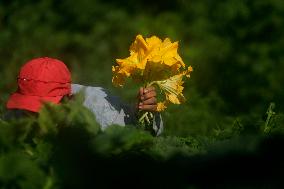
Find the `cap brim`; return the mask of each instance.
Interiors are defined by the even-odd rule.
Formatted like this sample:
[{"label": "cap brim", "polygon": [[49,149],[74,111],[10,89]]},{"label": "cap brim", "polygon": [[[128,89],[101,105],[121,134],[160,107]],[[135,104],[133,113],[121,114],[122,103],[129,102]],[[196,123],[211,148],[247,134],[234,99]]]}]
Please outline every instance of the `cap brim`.
[{"label": "cap brim", "polygon": [[10,109],[21,109],[30,111],[35,112],[39,112],[44,103],[50,102],[53,103],[58,104],[61,100],[63,96],[46,97],[32,96],[24,95],[19,93],[15,93],[11,95],[6,105],[7,108]]}]

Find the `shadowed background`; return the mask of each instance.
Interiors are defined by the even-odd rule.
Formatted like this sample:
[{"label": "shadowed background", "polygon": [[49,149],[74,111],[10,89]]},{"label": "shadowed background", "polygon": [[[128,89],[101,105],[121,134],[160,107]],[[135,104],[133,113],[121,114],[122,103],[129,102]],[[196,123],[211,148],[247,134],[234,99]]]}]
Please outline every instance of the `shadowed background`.
[{"label": "shadowed background", "polygon": [[16,0],[10,1],[0,0],[0,90],[1,112],[4,112],[4,105],[10,93],[16,90],[16,79],[19,69],[26,61],[39,56],[48,56],[60,59],[66,63],[71,70],[74,83],[96,86],[102,86],[120,96],[126,101],[131,101],[136,96],[137,86],[129,86],[122,89],[115,89],[111,83],[111,66],[115,64],[115,59],[127,57],[129,53],[128,49],[137,34],[141,34],[145,37],[156,35],[162,38],[168,37],[173,41],[179,41],[179,52],[185,63],[193,66],[194,71],[186,84],[185,95],[188,100],[184,105],[171,107],[163,114],[166,126],[165,134],[184,136],[191,135],[204,135],[233,124],[236,119],[240,119],[244,121],[249,117],[249,123],[261,120],[270,102],[275,102],[277,112],[283,112],[284,108],[283,98],[284,94],[284,61],[284,2],[280,0],[229,0],[219,1],[205,0],[147,1],[143,0],[133,1],[71,0],[67,1],[45,0],[38,1],[32,0]]},{"label": "shadowed background", "polygon": [[[118,0],[70,0],[66,1],[50,0],[0,0],[0,184],[0,188],[56,189],[73,188],[112,188],[112,185],[134,188],[186,188],[190,189],[225,188],[283,188],[283,173],[284,117],[284,76],[283,72],[284,68],[284,0],[178,0],[136,1]],[[165,129],[161,137],[153,137],[149,133],[133,127],[124,128],[113,126],[101,132],[92,113],[83,107],[80,96],[76,99],[60,106],[46,106],[38,116],[4,122],[1,118],[5,110],[4,105],[10,94],[17,89],[16,78],[20,67],[27,61],[35,57],[46,56],[57,58],[65,62],[71,70],[73,82],[85,85],[102,86],[129,102],[134,101],[138,89],[138,85],[130,84],[121,89],[113,87],[111,81],[112,76],[111,67],[117,58],[126,58],[129,54],[128,49],[138,33],[146,37],[156,35],[161,38],[169,37],[173,41],[179,41],[179,53],[187,65],[193,65],[194,71],[185,85],[186,104],[178,106],[172,105],[163,114]]]}]

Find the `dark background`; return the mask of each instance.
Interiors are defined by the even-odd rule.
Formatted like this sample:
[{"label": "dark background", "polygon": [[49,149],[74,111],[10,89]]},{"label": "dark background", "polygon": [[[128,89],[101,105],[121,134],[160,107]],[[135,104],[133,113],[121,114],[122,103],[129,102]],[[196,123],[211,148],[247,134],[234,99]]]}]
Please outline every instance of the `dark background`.
[{"label": "dark background", "polygon": [[[0,188],[54,189],[87,188],[113,188],[113,185],[128,188],[189,188],[193,189],[226,188],[283,188],[284,102],[284,73],[284,0],[151,0],[122,1],[110,0],[71,0],[67,1],[53,0],[0,0]],[[102,86],[129,102],[134,100],[138,89],[137,85],[130,84],[121,89],[113,87],[111,81],[112,76],[111,67],[117,58],[126,58],[129,54],[128,49],[138,33],[146,37],[156,35],[161,38],[169,37],[173,41],[179,41],[179,52],[185,63],[193,66],[194,71],[185,85],[186,104],[172,105],[163,114],[165,129],[161,137],[153,137],[147,132],[131,127],[122,128],[113,126],[101,132],[92,114],[83,107],[80,101],[73,101],[54,107],[46,106],[37,117],[6,121],[1,120],[9,94],[17,89],[16,80],[19,69],[28,60],[42,56],[47,56],[57,58],[65,62],[71,70],[73,82],[85,85]],[[272,101],[276,104],[275,108],[269,105]]]},{"label": "dark background", "polygon": [[128,56],[128,49],[137,34],[141,34],[145,37],[156,35],[161,38],[169,37],[173,41],[179,41],[179,52],[185,63],[193,66],[194,70],[191,77],[186,83],[185,94],[187,101],[184,105],[170,107],[163,115],[166,127],[165,133],[180,136],[209,134],[214,130],[227,127],[237,119],[254,121],[262,118],[271,101],[276,103],[276,112],[284,112],[284,98],[284,52],[284,0],[225,0],[221,1],[203,0],[179,0],[173,1],[169,0],[149,1],[141,0],[133,1],[71,0],[67,1],[47,0],[16,0],[10,1],[0,0],[0,94],[1,112],[5,111],[4,106],[9,94],[16,90],[16,79],[19,69],[26,61],[39,56],[48,56],[60,59],[66,63],[72,72],[73,82],[88,85],[105,87],[121,97],[126,101],[133,99],[136,94],[137,88],[128,86],[122,89],[115,89],[111,83],[111,66],[115,64],[115,58],[124,58]]}]

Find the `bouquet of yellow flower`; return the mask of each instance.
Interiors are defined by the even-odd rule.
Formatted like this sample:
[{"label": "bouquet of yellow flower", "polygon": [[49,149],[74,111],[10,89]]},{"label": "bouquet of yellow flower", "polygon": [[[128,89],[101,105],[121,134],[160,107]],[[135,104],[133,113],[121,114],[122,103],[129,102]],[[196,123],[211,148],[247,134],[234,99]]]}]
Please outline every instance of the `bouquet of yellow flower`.
[{"label": "bouquet of yellow flower", "polygon": [[[124,86],[126,78],[130,78],[134,81],[146,87],[153,86],[157,86],[161,93],[162,101],[157,103],[157,111],[160,112],[165,110],[169,103],[178,104],[183,103],[185,99],[183,94],[182,94],[184,87],[182,86],[184,82],[182,78],[186,77],[190,78],[190,74],[193,70],[191,66],[186,66],[177,51],[178,47],[178,42],[173,42],[173,44],[169,38],[162,40],[155,36],[144,39],[141,35],[137,35],[135,40],[130,47],[130,56],[124,59],[116,59],[117,65],[112,67],[113,75],[112,81],[115,86]],[[153,117],[152,113],[148,112],[143,112],[143,113],[138,121],[144,125],[145,121],[149,123],[149,118]]]}]

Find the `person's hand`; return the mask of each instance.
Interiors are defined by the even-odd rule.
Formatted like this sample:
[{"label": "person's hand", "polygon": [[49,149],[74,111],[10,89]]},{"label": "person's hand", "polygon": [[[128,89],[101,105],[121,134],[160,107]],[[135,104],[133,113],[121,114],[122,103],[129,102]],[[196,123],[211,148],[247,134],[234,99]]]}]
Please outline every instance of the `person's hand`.
[{"label": "person's hand", "polygon": [[156,111],[157,105],[156,92],[155,87],[151,87],[153,86],[145,88],[141,87],[139,90],[138,97],[138,109],[141,110],[148,111],[152,111],[150,112]]}]

